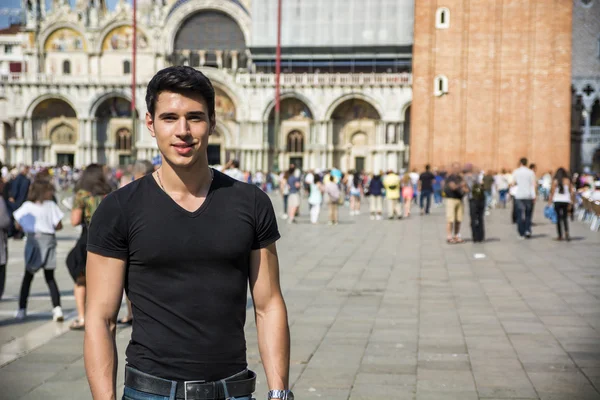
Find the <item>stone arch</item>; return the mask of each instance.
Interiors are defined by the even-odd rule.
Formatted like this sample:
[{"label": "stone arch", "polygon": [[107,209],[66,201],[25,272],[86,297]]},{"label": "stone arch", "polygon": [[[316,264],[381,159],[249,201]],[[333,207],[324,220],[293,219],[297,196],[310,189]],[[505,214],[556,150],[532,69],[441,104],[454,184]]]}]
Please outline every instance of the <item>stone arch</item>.
[{"label": "stone arch", "polygon": [[72,126],[71,123],[61,121],[49,131],[49,138],[52,144],[65,145],[75,145],[78,138],[76,132],[76,127]]},{"label": "stone arch", "polygon": [[[132,118],[131,101],[129,97],[122,93],[111,92],[100,96],[93,104],[91,110],[91,115],[95,121],[93,130],[94,134],[94,139],[97,143],[97,158],[98,162],[103,164],[107,163],[113,165],[126,165],[132,163],[133,150],[136,140],[135,131],[132,125]],[[119,132],[124,132],[125,130],[129,132],[129,148],[120,148],[118,138]],[[136,108],[135,115],[139,115]]]},{"label": "stone arch", "polygon": [[[97,36],[97,40],[95,44],[95,50],[101,54],[106,51],[119,50],[125,50],[130,51],[130,48],[124,49],[105,49],[105,42],[109,40],[108,35],[113,34],[117,34],[122,33],[118,30],[121,28],[131,28],[131,24],[122,20],[114,21],[106,25],[102,30]],[[138,24],[136,28],[138,32],[138,38],[137,45],[138,51],[143,51],[152,49],[151,42],[151,37],[148,33],[144,27],[142,27]],[[146,42],[146,46],[140,45],[140,35]]]},{"label": "stone arch", "polygon": [[[131,102],[131,97],[129,93],[120,92],[116,91],[110,91],[112,92],[107,92],[100,95],[96,97],[93,101],[89,111],[89,116],[93,118],[96,114],[99,107],[105,101],[111,98],[117,97],[122,98],[130,102]],[[136,108],[136,113],[140,114],[139,113]]]},{"label": "stone arch", "polygon": [[213,81],[213,87],[215,90],[215,112],[218,120],[235,120],[239,118],[239,111],[238,107],[239,101],[231,90],[225,85]]},{"label": "stone arch", "polygon": [[82,41],[81,44],[81,50],[85,51],[89,48],[89,44],[83,33],[85,30],[79,25],[66,22],[61,23],[53,24],[48,27],[40,34],[39,38],[39,43],[42,43],[44,51],[45,53],[47,50],[47,45],[50,45],[49,40],[52,40],[52,36],[58,32],[64,30],[73,31],[78,34]]},{"label": "stone arch", "polygon": [[[303,95],[299,93],[295,92],[285,92],[280,95],[280,101],[282,102],[285,100],[294,98],[300,101],[305,104],[308,109],[311,118],[315,119],[315,115],[314,111],[315,109],[314,105],[310,99]],[[267,105],[264,109],[263,116],[263,122],[268,122],[272,113],[274,113],[274,109],[276,100],[272,99]]]},{"label": "stone arch", "polygon": [[361,100],[373,107],[377,113],[379,120],[384,113],[383,109],[379,103],[374,99],[364,94],[360,93],[349,93],[351,94],[344,95],[335,100],[328,108],[325,114],[325,120],[330,120],[335,110],[342,104],[347,101],[352,100]]},{"label": "stone arch", "polygon": [[73,102],[65,96],[61,94],[55,93],[49,93],[39,96],[31,102],[25,112],[26,117],[31,119],[33,114],[34,109],[35,109],[42,103],[47,100],[59,100],[64,102],[72,108],[76,115],[79,114]]},{"label": "stone arch", "polygon": [[179,3],[174,6],[167,20],[163,37],[165,37],[165,54],[172,54],[175,49],[175,43],[176,37],[182,25],[193,15],[203,11],[216,11],[225,14],[234,20],[240,28],[243,34],[245,42],[247,46],[251,43],[251,19],[244,9],[234,2],[230,1],[216,0],[190,0],[182,4]]}]

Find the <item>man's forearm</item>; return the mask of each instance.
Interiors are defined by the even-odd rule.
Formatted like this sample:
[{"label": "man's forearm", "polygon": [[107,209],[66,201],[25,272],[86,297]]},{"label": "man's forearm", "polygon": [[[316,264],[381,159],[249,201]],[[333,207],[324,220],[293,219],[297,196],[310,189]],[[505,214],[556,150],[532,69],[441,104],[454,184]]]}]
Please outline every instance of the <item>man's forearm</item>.
[{"label": "man's forearm", "polygon": [[84,343],[84,358],[86,371],[92,394],[93,400],[116,400],[116,381],[117,359],[115,337],[116,327],[113,322],[95,321],[86,318],[86,329]]},{"label": "man's forearm", "polygon": [[289,389],[290,340],[286,306],[282,298],[274,302],[276,303],[263,312],[257,312],[257,317],[256,319],[259,349],[265,372],[269,389],[274,390]]}]

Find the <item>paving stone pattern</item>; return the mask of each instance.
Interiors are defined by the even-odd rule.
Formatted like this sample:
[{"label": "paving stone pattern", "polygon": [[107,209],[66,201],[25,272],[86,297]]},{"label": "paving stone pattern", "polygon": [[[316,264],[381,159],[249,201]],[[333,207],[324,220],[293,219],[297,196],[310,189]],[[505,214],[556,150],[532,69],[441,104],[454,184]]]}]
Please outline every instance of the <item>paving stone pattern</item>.
[{"label": "paving stone pattern", "polygon": [[[600,236],[578,221],[572,224],[572,243],[553,242],[554,226],[542,219],[540,203],[532,240],[519,240],[507,210],[495,210],[486,219],[488,243],[480,244],[446,245],[443,209],[434,209],[431,216],[421,217],[414,208],[415,215],[403,221],[370,221],[366,213],[353,218],[343,209],[339,226],[309,225],[305,204],[298,223],[290,226],[280,219],[282,238],[278,244],[283,288],[289,312],[292,340],[291,381],[298,399],[373,399],[382,398],[431,400],[512,399],[575,400],[600,398]],[[83,333],[67,331],[67,322],[60,324],[51,322],[51,305],[42,274],[37,275],[33,284],[28,319],[20,324],[12,318],[23,270],[22,242],[11,241],[6,295],[0,304],[0,399],[90,399],[82,357]],[[58,280],[66,313],[73,318],[72,282],[63,262],[78,233],[70,229],[60,234]],[[259,374],[256,397],[265,399],[266,383],[259,357],[253,312],[249,303],[247,333],[249,365]],[[117,337],[120,359],[118,385],[122,388],[124,351],[130,336],[130,328],[120,328]],[[468,226],[463,227],[463,236],[470,237]],[[280,209],[280,198],[273,198],[276,208]]]}]

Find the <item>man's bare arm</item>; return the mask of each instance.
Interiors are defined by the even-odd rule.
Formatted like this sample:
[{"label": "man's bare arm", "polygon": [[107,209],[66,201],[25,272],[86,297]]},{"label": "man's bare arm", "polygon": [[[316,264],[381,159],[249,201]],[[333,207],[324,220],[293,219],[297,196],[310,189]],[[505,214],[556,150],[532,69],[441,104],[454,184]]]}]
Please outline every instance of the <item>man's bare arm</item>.
[{"label": "man's bare arm", "polygon": [[264,367],[268,385],[271,390],[284,389],[289,389],[290,339],[286,306],[281,291],[279,279],[279,268],[276,244],[271,244],[267,248],[251,251],[250,286],[254,303],[259,349]]},{"label": "man's bare arm", "polygon": [[93,399],[112,400],[116,399],[116,379],[117,359],[115,338],[117,314],[121,303],[126,265],[125,261],[118,259],[105,257],[97,254],[88,252],[86,271],[87,293],[85,321],[84,356],[86,371],[92,394]]}]

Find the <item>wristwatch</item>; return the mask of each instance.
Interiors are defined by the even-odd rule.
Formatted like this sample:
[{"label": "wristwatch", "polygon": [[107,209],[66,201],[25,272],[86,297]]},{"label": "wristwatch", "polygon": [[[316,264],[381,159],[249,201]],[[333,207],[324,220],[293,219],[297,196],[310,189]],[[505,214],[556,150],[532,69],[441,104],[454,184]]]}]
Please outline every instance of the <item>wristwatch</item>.
[{"label": "wristwatch", "polygon": [[294,400],[294,395],[292,391],[288,390],[272,390],[268,392],[268,400],[274,399],[289,400]]}]

